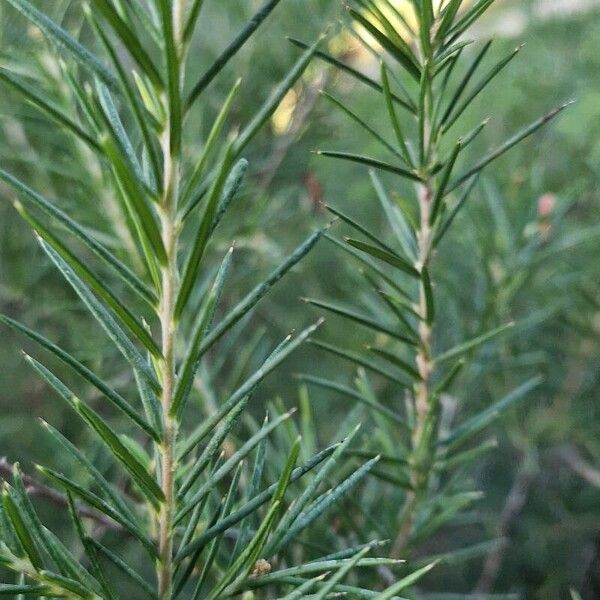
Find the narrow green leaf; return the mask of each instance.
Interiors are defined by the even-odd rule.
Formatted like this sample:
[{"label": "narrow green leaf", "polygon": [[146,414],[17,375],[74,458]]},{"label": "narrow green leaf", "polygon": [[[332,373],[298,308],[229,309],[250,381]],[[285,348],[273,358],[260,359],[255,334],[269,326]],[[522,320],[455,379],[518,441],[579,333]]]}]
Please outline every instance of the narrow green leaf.
[{"label": "narrow green leaf", "polygon": [[370,244],[346,237],[346,242],[353,247],[361,251],[366,253],[375,258],[383,261],[406,273],[415,278],[420,278],[420,275],[417,269],[405,259],[397,254],[392,254]]},{"label": "narrow green leaf", "polygon": [[95,387],[113,404],[154,439],[156,441],[160,440],[158,434],[130,405],[125,399],[84,365],[62,349],[40,334],[28,328],[24,325],[4,315],[0,315],[0,321],[20,332],[39,344],[77,372],[78,374]]},{"label": "narrow green leaf", "polygon": [[122,515],[109,504],[102,499],[66,477],[58,472],[52,470],[38,465],[37,468],[40,473],[66,490],[71,492],[85,502],[85,503],[106,515],[117,523],[121,525],[142,543],[151,556],[155,558],[158,555],[154,544],[147,538],[142,530],[134,523]]},{"label": "narrow green leaf", "polygon": [[181,149],[182,125],[181,75],[180,70],[180,58],[175,39],[175,34],[173,26],[173,4],[168,0],[157,0],[160,13],[167,71],[168,111],[168,121],[170,133],[170,152],[172,156],[178,157]]},{"label": "narrow green leaf", "polygon": [[362,252],[359,251],[354,248],[330,235],[324,235],[327,240],[355,258],[370,269],[390,287],[403,297],[407,298],[409,296],[396,281],[386,274],[382,268]]},{"label": "narrow green leaf", "polygon": [[[119,111],[115,102],[107,87],[96,80],[96,91],[97,101],[95,101],[93,107],[94,115],[98,115],[101,119],[106,129],[115,140],[120,148],[127,163],[130,172],[134,175],[142,189],[147,191],[151,195],[156,195],[156,188],[152,188],[145,175],[138,159],[129,135],[125,129]],[[97,129],[102,129],[101,123]]]},{"label": "narrow green leaf", "polygon": [[94,539],[90,538],[90,543],[118,569],[143,590],[147,598],[153,599],[157,598],[156,592],[148,583],[145,578],[144,578],[135,571],[124,561],[110,550]]},{"label": "narrow green leaf", "polygon": [[66,115],[49,99],[40,94],[39,88],[35,91],[28,85],[4,68],[0,68],[0,80],[21,94],[26,100],[45,113],[54,121],[75,135],[75,136],[95,150],[99,150],[100,146],[91,135]]},{"label": "narrow green leaf", "polygon": [[71,252],[65,245],[36,218],[17,201],[15,205],[16,209],[23,218],[46,243],[68,264],[99,298],[103,300],[119,319],[137,338],[152,355],[158,358],[161,356],[161,351],[146,329],[123,303],[104,283],[101,278],[91,271],[86,264]]},{"label": "narrow green leaf", "polygon": [[454,20],[459,10],[463,0],[449,0],[444,10],[442,19],[436,33],[436,39],[443,40],[446,34],[454,22]]},{"label": "narrow green leaf", "polygon": [[488,40],[474,58],[465,74],[457,86],[455,91],[449,102],[443,115],[440,123],[442,126],[446,124],[458,102],[462,96],[481,62],[491,47],[492,40]]},{"label": "narrow green leaf", "polygon": [[23,199],[37,207],[47,215],[55,219],[115,271],[122,281],[153,307],[157,305],[158,300],[154,292],[143,282],[124,264],[111,253],[82,227],[65,213],[56,207],[52,202],[30,188],[8,172],[0,168],[0,179],[15,189]]},{"label": "narrow green leaf", "polygon": [[382,404],[374,402],[371,399],[364,396],[352,388],[343,385],[329,380],[308,375],[303,374],[298,376],[301,381],[310,384],[315,385],[324,389],[328,389],[355,399],[360,402],[389,419],[401,427],[406,428],[407,426],[403,419],[394,412]]},{"label": "narrow green leaf", "polygon": [[157,508],[164,499],[164,495],[160,487],[146,469],[121,441],[110,426],[92,409],[85,404],[55,376],[45,367],[33,358],[26,356],[27,360],[42,377],[79,415],[97,434],[113,455],[129,473],[141,490]]},{"label": "narrow green leaf", "polygon": [[79,64],[101,78],[104,82],[112,87],[116,86],[116,81],[114,77],[110,72],[93,53],[83,46],[68,33],[35,7],[25,0],[7,0],[10,4],[41,30],[58,48],[66,50]]},{"label": "narrow green leaf", "polygon": [[186,109],[187,111],[204,90],[222,70],[237,53],[265,20],[279,3],[282,0],[265,0],[265,2],[244,28],[227,47],[195,85],[193,87],[186,101]]},{"label": "narrow green leaf", "polygon": [[183,40],[188,44],[192,37],[196,27],[202,8],[204,4],[204,0],[193,0],[193,5],[189,12],[188,19],[185,26]]},{"label": "narrow green leaf", "polygon": [[454,147],[450,156],[444,168],[433,199],[429,222],[432,226],[436,221],[439,215],[451,174],[459,154],[463,147],[463,140],[460,138]]},{"label": "narrow green leaf", "polygon": [[20,595],[24,596],[43,597],[52,592],[48,586],[36,584],[32,585],[22,584],[0,584],[0,595],[9,595],[16,598]]},{"label": "narrow green leaf", "polygon": [[421,277],[425,300],[426,313],[425,317],[428,324],[432,324],[434,320],[435,316],[435,307],[433,291],[428,269],[424,267],[421,273]]},{"label": "narrow green leaf", "polygon": [[432,95],[431,84],[431,65],[428,58],[424,63],[421,75],[419,87],[419,100],[418,121],[419,143],[419,154],[421,167],[425,168],[430,154],[431,144],[431,137],[428,133],[428,125],[427,121],[430,111],[430,107]]},{"label": "narrow green leaf", "polygon": [[[246,503],[228,517],[220,521],[201,534],[200,536],[179,551],[176,557],[176,561],[179,562],[194,552],[216,536],[232,526],[238,523],[249,515],[254,513],[261,506],[270,501],[278,488],[278,484],[275,483]],[[335,444],[317,454],[309,461],[302,466],[294,469],[289,482],[293,483],[301,478],[329,457],[335,450],[339,444]]]},{"label": "narrow green leaf", "polygon": [[411,346],[415,345],[415,340],[400,333],[382,323],[367,315],[362,314],[342,306],[319,300],[306,298],[304,301],[312,305],[346,318],[372,330],[382,333]]},{"label": "narrow green leaf", "polygon": [[407,388],[410,387],[409,383],[400,379],[397,375],[386,370],[374,363],[366,359],[360,355],[352,352],[346,351],[335,346],[318,340],[310,340],[310,343],[326,351],[341,357],[380,375],[389,380]]},{"label": "narrow green leaf", "polygon": [[471,193],[474,189],[479,180],[480,173],[478,173],[472,177],[468,185],[464,189],[460,197],[443,223],[438,229],[435,235],[433,245],[434,249],[439,244],[449,229],[458,214],[468,199]]},{"label": "narrow green leaf", "polygon": [[380,64],[380,69],[383,93],[388,115],[404,160],[408,165],[413,166],[411,156],[406,143],[405,137],[403,132],[397,115],[395,109],[389,80],[387,70],[385,63],[382,60]]},{"label": "narrow green leaf", "polygon": [[148,196],[142,188],[138,180],[129,168],[126,160],[112,137],[104,136],[100,143],[109,159],[116,178],[130,202],[140,223],[141,228],[154,253],[155,258],[160,264],[164,264],[166,260],[166,253],[155,215],[148,201]]},{"label": "narrow green leaf", "polygon": [[547,123],[553,119],[572,103],[569,102],[551,111],[532,123],[516,134],[499,147],[491,152],[473,167],[459,177],[449,185],[448,193],[452,191],[458,187],[485,168],[489,164],[501,156],[516,145],[534,133]]},{"label": "narrow green leaf", "polygon": [[44,569],[44,564],[41,556],[22,515],[10,495],[8,484],[5,483],[2,495],[2,501],[4,509],[22,546],[25,551],[27,556],[36,570]]},{"label": "narrow green leaf", "polygon": [[59,444],[60,448],[73,458],[75,462],[88,472],[94,484],[107,502],[111,504],[116,511],[135,524],[137,520],[121,495],[106,479],[102,474],[82,452],[61,433],[49,424],[42,420],[42,425],[51,437]]},{"label": "narrow green leaf", "polygon": [[370,170],[369,174],[378,198],[385,212],[389,224],[405,255],[411,260],[416,260],[416,251],[417,249],[416,238],[414,230],[400,208],[391,200],[375,170]]},{"label": "narrow green leaf", "polygon": [[314,595],[314,600],[322,600],[326,598],[329,593],[335,589],[336,584],[342,581],[344,577],[348,574],[351,569],[355,567],[360,560],[364,556],[370,551],[370,547],[367,547],[358,552],[352,559],[345,561],[343,565],[336,572],[320,589],[318,593]]},{"label": "narrow green leaf", "polygon": [[285,96],[300,78],[304,72],[311,60],[323,38],[321,36],[317,41],[304,52],[286,76],[275,89],[271,95],[264,104],[260,107],[251,121],[241,132],[235,143],[235,156],[239,156],[241,152],[252,139],[264,124],[273,114]]},{"label": "narrow green leaf", "polygon": [[244,157],[235,163],[226,181],[213,223],[211,233],[212,234],[219,224],[224,216],[232,201],[238,193],[243,183],[248,167],[248,161]]},{"label": "narrow green leaf", "polygon": [[523,46],[518,46],[511,54],[500,61],[495,65],[489,71],[476,86],[454,113],[445,123],[443,131],[448,131],[485,87],[493,80],[496,75],[500,73],[503,69],[519,52]]},{"label": "narrow green leaf", "polygon": [[199,158],[191,174],[187,183],[180,202],[185,205],[199,183],[207,163],[215,147],[219,137],[222,131],[234,101],[240,88],[241,83],[241,79],[238,79],[231,90],[214,122]]},{"label": "narrow green leaf", "polygon": [[468,438],[479,432],[514,405],[518,401],[522,399],[531,391],[540,385],[544,378],[538,376],[531,379],[514,390],[479,414],[469,419],[450,433],[448,436],[439,441],[439,445],[454,449],[464,442]]},{"label": "narrow green leaf", "polygon": [[303,258],[310,252],[323,235],[326,230],[325,228],[314,233],[298,246],[294,252],[263,281],[244,297],[212,330],[205,338],[198,352],[199,358],[211,347],[229,330],[247,314],[270,290],[273,286]]},{"label": "narrow green leaf", "polygon": [[220,298],[225,281],[231,262],[233,251],[233,246],[227,253],[215,278],[213,285],[204,299],[190,338],[191,340],[185,359],[179,370],[176,388],[171,410],[171,415],[180,415],[190,392],[199,361],[199,349],[212,322],[217,304]]},{"label": "narrow green leaf", "polygon": [[303,583],[295,590],[284,596],[279,599],[282,600],[302,600],[307,597],[308,592],[312,591],[315,586],[321,581],[325,578],[325,575],[320,575]]},{"label": "narrow green leaf", "polygon": [[405,312],[419,321],[424,321],[423,315],[420,315],[415,305],[410,300],[392,293],[389,293],[379,288],[376,281],[365,273],[365,277],[369,280],[372,286],[378,293],[386,304],[403,324],[408,330],[412,332],[415,340],[418,336],[414,326],[410,322],[405,314]]},{"label": "narrow green leaf", "polygon": [[421,379],[421,378],[416,368],[401,359],[395,354],[389,352],[379,348],[368,346],[367,348],[369,351],[382,358],[404,371],[417,381]]},{"label": "narrow green leaf", "polygon": [[160,90],[164,89],[164,84],[160,74],[152,60],[142,45],[137,35],[121,17],[108,0],[92,0],[93,4],[110,25],[129,53],[153,83]]},{"label": "narrow green leaf", "polygon": [[329,205],[325,205],[325,208],[334,215],[362,234],[384,250],[390,253],[394,253],[394,250],[388,246],[388,245],[381,241],[381,236],[372,233],[349,216],[337,209]]},{"label": "narrow green leaf", "polygon": [[492,339],[498,335],[503,333],[515,326],[515,322],[511,322],[504,325],[461,344],[447,351],[440,354],[434,358],[434,362],[437,364],[460,356]]},{"label": "narrow green leaf", "polygon": [[350,7],[349,14],[373,36],[385,50],[389,52],[408,72],[418,82],[420,78],[420,69],[417,61],[409,46],[404,42],[398,46],[398,40],[394,41],[374,25],[360,13]]},{"label": "narrow green leaf", "polygon": [[452,384],[465,365],[465,360],[461,358],[450,370],[446,375],[436,387],[433,392],[434,396],[439,396],[450,388]]},{"label": "narrow green leaf", "polygon": [[[328,54],[321,51],[315,51],[314,56],[332,65],[351,76],[355,79],[377,91],[382,92],[383,90],[381,85],[372,79],[336,58]],[[392,93],[392,100],[413,114],[416,114],[416,107],[412,104]],[[289,41],[296,46],[303,49],[308,49],[310,45],[293,38],[288,38]]]},{"label": "narrow green leaf", "polygon": [[98,301],[70,267],[63,260],[56,252],[41,239],[40,244],[44,250],[83,302],[100,324],[109,337],[134,369],[137,376],[144,378],[153,389],[159,389],[155,374],[148,364],[124,333],[104,306]]},{"label": "narrow green leaf", "polygon": [[95,547],[89,543],[89,539],[85,531],[83,524],[79,515],[72,495],[67,493],[69,512],[80,541],[85,550],[86,556],[90,563],[91,567],[97,578],[97,583],[106,597],[110,600],[116,600],[116,596],[109,585],[99,563]]},{"label": "narrow green leaf", "polygon": [[69,598],[70,597],[80,598],[84,600],[102,600],[99,596],[84,586],[70,578],[46,571],[41,571],[39,576],[42,582],[47,583],[54,589],[58,588],[58,592],[61,596]]},{"label": "narrow green leaf", "polygon": [[321,91],[321,95],[331,102],[335,106],[341,110],[349,117],[368,133],[384,147],[396,156],[405,162],[407,162],[406,158],[400,153],[381,135],[353,111],[333,96],[326,92]]},{"label": "narrow green leaf", "polygon": [[177,298],[175,313],[176,318],[180,317],[188,301],[196,280],[201,261],[209,241],[219,201],[232,165],[233,157],[232,145],[229,145],[222,161],[219,173],[214,182],[206,202],[204,211],[200,221],[200,226],[187,262]]},{"label": "narrow green leaf", "polygon": [[419,175],[413,171],[402,168],[376,159],[361,155],[351,153],[334,151],[326,151],[320,150],[315,153],[327,157],[340,159],[361,164],[370,167],[393,173],[414,181],[420,181]]},{"label": "narrow green leaf", "polygon": [[379,594],[378,600],[391,600],[400,592],[408,588],[414,584],[435,567],[437,563],[435,562],[418,570],[403,578]]}]

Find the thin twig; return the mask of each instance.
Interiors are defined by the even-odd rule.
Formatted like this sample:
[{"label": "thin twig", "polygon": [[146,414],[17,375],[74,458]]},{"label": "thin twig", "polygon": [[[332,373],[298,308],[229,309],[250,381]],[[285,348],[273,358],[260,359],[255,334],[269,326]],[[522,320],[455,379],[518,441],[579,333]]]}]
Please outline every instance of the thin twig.
[{"label": "thin twig", "polygon": [[561,459],[577,474],[594,487],[600,488],[600,469],[596,468],[583,459],[575,448],[570,447],[561,449],[558,452]]},{"label": "thin twig", "polygon": [[530,488],[536,478],[537,468],[530,455],[525,455],[521,461],[510,491],[507,497],[496,528],[496,535],[500,541],[490,552],[486,557],[480,578],[474,590],[474,594],[487,594],[491,591],[503,563],[504,557],[510,545],[510,530],[513,523],[521,512],[527,500]]}]

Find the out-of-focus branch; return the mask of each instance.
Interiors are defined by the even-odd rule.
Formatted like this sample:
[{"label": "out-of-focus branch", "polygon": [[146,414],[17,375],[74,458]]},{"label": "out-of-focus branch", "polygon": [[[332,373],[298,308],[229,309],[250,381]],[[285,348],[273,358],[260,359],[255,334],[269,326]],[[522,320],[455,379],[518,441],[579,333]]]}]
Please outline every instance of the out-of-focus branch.
[{"label": "out-of-focus branch", "polygon": [[527,500],[530,488],[535,480],[537,472],[536,464],[529,455],[525,455],[521,461],[510,491],[507,497],[496,528],[496,535],[500,541],[486,557],[480,578],[474,590],[474,594],[488,594],[492,589],[501,567],[510,543],[509,535],[512,524],[522,510]]},{"label": "out-of-focus branch", "polygon": [[600,488],[600,469],[596,468],[581,457],[577,450],[572,447],[559,449],[558,453],[563,462],[586,481],[593,486]]},{"label": "out-of-focus branch", "polygon": [[[68,502],[66,497],[57,491],[37,481],[31,476],[23,473],[22,478],[28,494],[33,497],[37,497],[42,498],[56,505],[64,508],[68,508]],[[123,530],[119,525],[101,513],[88,508],[77,503],[77,509],[80,515],[93,521],[104,528],[118,531]],[[4,480],[8,482],[12,477],[13,473],[13,465],[8,462],[5,457],[0,457],[0,480]]]}]

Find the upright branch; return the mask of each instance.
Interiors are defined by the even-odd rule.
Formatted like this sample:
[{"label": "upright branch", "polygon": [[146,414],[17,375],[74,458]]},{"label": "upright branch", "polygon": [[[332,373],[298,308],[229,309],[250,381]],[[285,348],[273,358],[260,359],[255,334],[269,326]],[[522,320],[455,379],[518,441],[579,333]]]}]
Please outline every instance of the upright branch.
[{"label": "upright branch", "polygon": [[[173,98],[170,94],[167,99],[167,119],[162,137],[163,169],[163,190],[160,209],[161,235],[166,254],[166,260],[161,270],[161,285],[159,314],[160,318],[162,358],[159,371],[162,388],[161,402],[164,427],[163,440],[160,450],[161,484],[165,500],[161,507],[158,526],[159,535],[158,590],[160,600],[167,600],[172,597],[173,575],[173,524],[175,505],[174,474],[175,470],[174,457],[177,434],[177,423],[170,411],[174,398],[176,373],[175,352],[177,325],[175,314],[176,293],[178,282],[177,242],[178,238],[177,213],[180,167],[180,151],[177,145],[177,138],[182,132],[176,130],[178,119],[174,113],[181,108],[173,105]],[[180,66],[183,56],[183,20],[185,0],[178,0],[173,3],[170,13],[163,14],[163,23],[170,18],[171,26],[164,27],[166,35],[171,35],[175,52],[169,59],[177,61],[177,72],[183,72]],[[169,86],[176,86],[175,94],[180,98],[181,94],[182,76],[174,82],[169,82]]]},{"label": "upright branch", "polygon": [[[321,348],[352,361],[367,371],[359,372],[357,397],[373,406],[374,396],[366,372],[382,376],[408,394],[405,413],[395,416],[385,412],[396,437],[390,445],[398,448],[401,476],[391,474],[403,483],[403,505],[399,513],[398,531],[392,549],[392,557],[403,556],[427,529],[417,518],[419,512],[435,494],[433,474],[447,471],[459,449],[474,435],[523,396],[538,382],[536,378],[517,388],[480,415],[473,417],[448,434],[441,427],[440,397],[452,385],[462,367],[464,355],[512,326],[512,322],[441,352],[435,328],[438,308],[432,277],[437,249],[470,195],[483,169],[556,116],[566,105],[550,111],[489,152],[475,164],[456,174],[457,166],[464,162],[464,150],[484,131],[487,120],[457,139],[454,130],[473,102],[518,54],[520,46],[480,74],[491,43],[477,44],[465,37],[473,23],[485,13],[495,0],[433,2],[429,0],[406,2],[402,13],[392,1],[354,0],[348,9],[353,35],[372,53],[374,41],[382,49],[380,82],[375,80],[325,52],[316,55],[381,95],[382,110],[386,112],[395,138],[392,142],[343,102],[328,94],[324,95],[384,150],[388,159],[332,150],[319,151],[322,155],[368,166],[376,193],[394,235],[392,244],[337,209],[329,209],[364,239],[346,238],[346,245],[331,238],[366,266],[365,277],[386,308],[376,316],[314,299],[311,303],[388,337],[386,348],[368,346],[369,358],[317,341]],[[398,205],[388,194],[376,171],[385,172],[414,185],[414,206]],[[335,389],[333,382],[311,380],[313,384]],[[406,10],[414,11],[409,19]],[[374,404],[379,408],[385,401]]]}]

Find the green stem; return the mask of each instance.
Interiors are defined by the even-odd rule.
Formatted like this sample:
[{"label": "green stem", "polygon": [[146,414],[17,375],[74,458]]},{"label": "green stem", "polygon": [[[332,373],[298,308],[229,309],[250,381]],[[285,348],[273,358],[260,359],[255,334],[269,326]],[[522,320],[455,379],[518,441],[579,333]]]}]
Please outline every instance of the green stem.
[{"label": "green stem", "polygon": [[[161,400],[164,425],[164,437],[160,450],[161,484],[165,499],[158,518],[158,532],[159,560],[157,564],[158,590],[158,600],[171,600],[173,596],[173,578],[174,574],[173,555],[174,519],[176,504],[175,475],[175,447],[178,430],[178,421],[170,413],[175,394],[176,378],[175,346],[178,333],[175,314],[178,280],[177,254],[178,248],[178,229],[177,213],[180,179],[180,161],[179,150],[175,148],[172,140],[171,115],[173,107],[168,107],[168,121],[165,126],[162,140],[164,189],[161,204],[161,233],[168,260],[161,271],[161,291],[160,314],[162,360],[160,365],[162,389]],[[184,62],[183,35],[186,0],[174,0],[172,12],[174,37],[177,48],[178,60]]]},{"label": "green stem", "polygon": [[[419,287],[419,296],[418,311],[421,316],[418,333],[419,342],[416,357],[416,365],[420,377],[413,390],[414,426],[412,434],[412,455],[409,465],[411,488],[406,495],[400,518],[400,526],[390,554],[394,558],[399,558],[406,552],[421,499],[426,492],[430,480],[431,472],[429,465],[430,451],[426,437],[428,420],[432,417],[432,383],[433,366],[431,349],[432,335],[432,325],[427,318],[427,294],[423,280]],[[432,206],[434,195],[434,184],[430,164],[436,153],[437,140],[433,134],[433,113],[435,104],[432,92],[433,88],[432,69],[426,68],[431,56],[431,47],[420,47],[425,79],[422,83],[420,108],[422,112],[416,116],[419,122],[422,148],[420,170],[424,181],[416,186],[420,219],[418,233],[418,254],[415,266],[419,272],[429,268],[433,233],[431,223]]]},{"label": "green stem", "polygon": [[[422,317],[419,327],[419,347],[417,352],[416,361],[420,379],[415,386],[413,399],[414,403],[415,425],[412,437],[413,456],[410,462],[410,478],[412,489],[407,492],[402,513],[399,530],[392,548],[392,558],[399,558],[405,550],[411,533],[420,500],[428,485],[430,474],[427,464],[422,455],[423,438],[426,424],[431,412],[431,380],[433,369],[431,357],[431,346],[432,328],[425,318],[427,307],[426,291],[422,282],[420,286],[419,312]],[[430,224],[430,218],[433,193],[430,183],[424,183],[418,187],[420,215],[419,244],[419,253],[417,267],[420,270],[428,266],[430,255],[432,232]]]},{"label": "green stem", "polygon": [[169,154],[170,137],[167,133],[164,146],[165,156],[164,166],[165,184],[165,194],[163,206],[162,229],[163,241],[167,254],[167,262],[161,273],[162,292],[160,310],[160,318],[162,337],[161,347],[163,356],[161,367],[162,394],[161,399],[164,423],[164,435],[161,450],[161,482],[165,499],[159,515],[159,600],[170,600],[172,592],[173,566],[172,562],[173,548],[173,523],[175,499],[174,480],[174,449],[177,432],[177,423],[169,413],[173,401],[175,388],[175,360],[174,351],[176,335],[176,328],[174,315],[176,294],[177,249],[177,238],[175,218],[178,162]]}]

